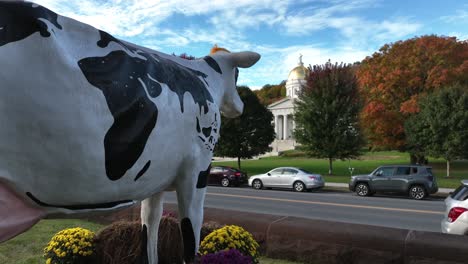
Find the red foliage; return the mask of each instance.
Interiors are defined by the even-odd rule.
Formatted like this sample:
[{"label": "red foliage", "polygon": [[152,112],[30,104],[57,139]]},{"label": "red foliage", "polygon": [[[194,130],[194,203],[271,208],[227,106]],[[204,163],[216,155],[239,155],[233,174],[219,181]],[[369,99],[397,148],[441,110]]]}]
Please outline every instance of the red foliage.
[{"label": "red foliage", "polygon": [[361,116],[363,127],[367,128],[368,137],[374,145],[399,149],[403,149],[405,145],[403,124],[408,116],[419,111],[418,100],[420,96],[438,89],[443,86],[452,84],[456,82],[468,83],[468,41],[458,41],[453,37],[443,37],[431,35],[419,37],[384,45],[380,50],[364,60],[357,71],[360,91],[365,101],[365,106]]}]

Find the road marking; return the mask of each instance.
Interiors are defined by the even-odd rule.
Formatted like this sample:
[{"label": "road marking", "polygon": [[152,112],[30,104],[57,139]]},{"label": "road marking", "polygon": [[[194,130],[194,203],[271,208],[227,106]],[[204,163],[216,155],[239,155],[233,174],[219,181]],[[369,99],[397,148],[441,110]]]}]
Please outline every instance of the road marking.
[{"label": "road marking", "polygon": [[251,199],[264,200],[275,201],[307,204],[326,205],[331,206],[344,207],[353,208],[370,209],[390,211],[406,212],[426,214],[444,215],[444,212],[425,210],[406,209],[402,208],[393,208],[387,207],[369,206],[363,205],[345,204],[325,202],[311,201],[299,200],[285,199],[266,197],[247,196],[243,195],[224,194],[216,193],[208,193],[207,191],[207,195],[218,196],[231,197]]}]

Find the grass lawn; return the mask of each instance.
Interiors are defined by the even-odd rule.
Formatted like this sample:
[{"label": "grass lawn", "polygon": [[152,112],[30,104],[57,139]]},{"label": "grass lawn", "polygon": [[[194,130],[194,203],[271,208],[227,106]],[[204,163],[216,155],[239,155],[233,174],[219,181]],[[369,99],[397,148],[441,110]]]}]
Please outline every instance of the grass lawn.
[{"label": "grass lawn", "polygon": [[[42,257],[43,249],[55,233],[67,228],[80,227],[88,229],[96,232],[104,226],[87,221],[71,219],[60,219],[54,220],[49,219],[41,221],[26,232],[4,243],[0,244],[0,263],[9,264],[44,264],[45,262],[44,258]],[[292,262],[262,257],[261,256],[260,261],[261,264],[294,264],[297,262]]]},{"label": "grass lawn", "polygon": [[[409,164],[410,161],[409,154],[396,151],[383,151],[381,152],[368,152],[357,160],[344,161],[336,160],[333,163],[333,176],[328,176],[328,160],[324,159],[317,159],[301,157],[268,157],[257,160],[242,160],[241,163],[242,170],[246,171],[249,176],[266,172],[276,167],[285,166],[301,167],[312,172],[318,173],[324,176],[326,182],[348,183],[350,176],[349,167],[354,168],[353,175],[369,173],[379,166],[386,165]],[[429,158],[429,166],[432,166],[440,188],[455,188],[459,186],[461,179],[468,179],[468,161],[457,161],[451,163],[451,177],[446,179],[446,162],[441,159],[437,159]],[[228,162],[216,162],[216,164],[237,167],[237,161],[230,161]]]},{"label": "grass lawn", "polygon": [[86,228],[95,232],[99,230],[102,226],[101,225],[85,221],[72,219],[60,219],[56,220],[43,220],[41,221],[26,232],[4,243],[0,244],[0,263],[11,264],[44,264],[46,260],[42,257],[43,249],[55,233],[56,233],[63,229],[77,227],[81,227]]}]

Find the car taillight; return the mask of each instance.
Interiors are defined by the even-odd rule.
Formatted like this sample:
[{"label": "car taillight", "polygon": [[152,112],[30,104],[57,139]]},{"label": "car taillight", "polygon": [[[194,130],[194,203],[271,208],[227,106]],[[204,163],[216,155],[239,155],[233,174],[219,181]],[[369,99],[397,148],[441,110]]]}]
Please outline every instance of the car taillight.
[{"label": "car taillight", "polygon": [[457,219],[460,215],[468,210],[467,208],[459,207],[455,207],[451,209],[448,214],[448,220],[449,222],[453,222],[457,220]]},{"label": "car taillight", "polygon": [[241,173],[240,172],[236,172],[234,175],[237,177],[240,177],[241,175]]},{"label": "car taillight", "polygon": [[433,176],[427,176],[427,179],[432,182],[434,178]]},{"label": "car taillight", "polygon": [[309,179],[315,180],[319,179],[315,176],[309,176]]}]

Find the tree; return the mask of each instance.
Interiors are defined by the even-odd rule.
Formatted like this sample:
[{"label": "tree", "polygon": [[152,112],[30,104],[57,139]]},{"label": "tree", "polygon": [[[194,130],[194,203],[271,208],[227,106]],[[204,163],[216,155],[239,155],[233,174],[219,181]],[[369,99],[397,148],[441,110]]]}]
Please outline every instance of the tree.
[{"label": "tree", "polygon": [[360,150],[364,143],[363,137],[360,131],[359,120],[359,113],[361,109],[361,104],[358,92],[357,81],[353,71],[353,65],[337,64],[332,65],[329,61],[326,65],[318,65],[308,69],[311,71],[307,79],[307,83],[299,95],[299,100],[295,101],[296,108],[294,118],[296,123],[295,136],[298,142],[303,145],[307,153],[314,157],[329,159],[329,173],[331,176],[333,168],[332,163],[334,159],[343,159],[354,158],[360,155]]},{"label": "tree", "polygon": [[447,177],[450,177],[450,162],[457,159],[464,158],[468,158],[468,86],[454,85],[428,95],[421,99],[419,104],[420,112],[409,118],[405,123],[405,129],[409,145],[418,147],[418,150],[435,157],[443,157],[447,162]]},{"label": "tree", "polygon": [[223,118],[221,124],[220,138],[215,149],[215,156],[237,157],[238,163],[238,168],[241,169],[240,159],[248,159],[272,150],[269,146],[274,139],[275,135],[274,128],[272,124],[273,116],[271,112],[263,105],[259,101],[256,95],[248,87],[242,86],[237,88],[244,105],[243,114],[239,117],[233,119]]},{"label": "tree", "polygon": [[263,86],[262,89],[254,91],[254,92],[258,97],[261,103],[266,106],[276,101],[280,100],[286,96],[286,83],[287,82],[283,81],[280,84],[276,85],[272,85],[268,84]]},{"label": "tree", "polygon": [[366,134],[373,146],[396,149],[403,151],[408,150],[405,134],[404,121],[413,114],[419,111],[418,102],[420,97],[443,86],[457,83],[468,83],[468,41],[459,41],[454,37],[443,37],[431,35],[419,37],[384,45],[380,50],[364,60],[359,67],[357,73],[360,86],[360,91],[364,100],[364,106],[361,116],[362,124],[366,129]]}]

